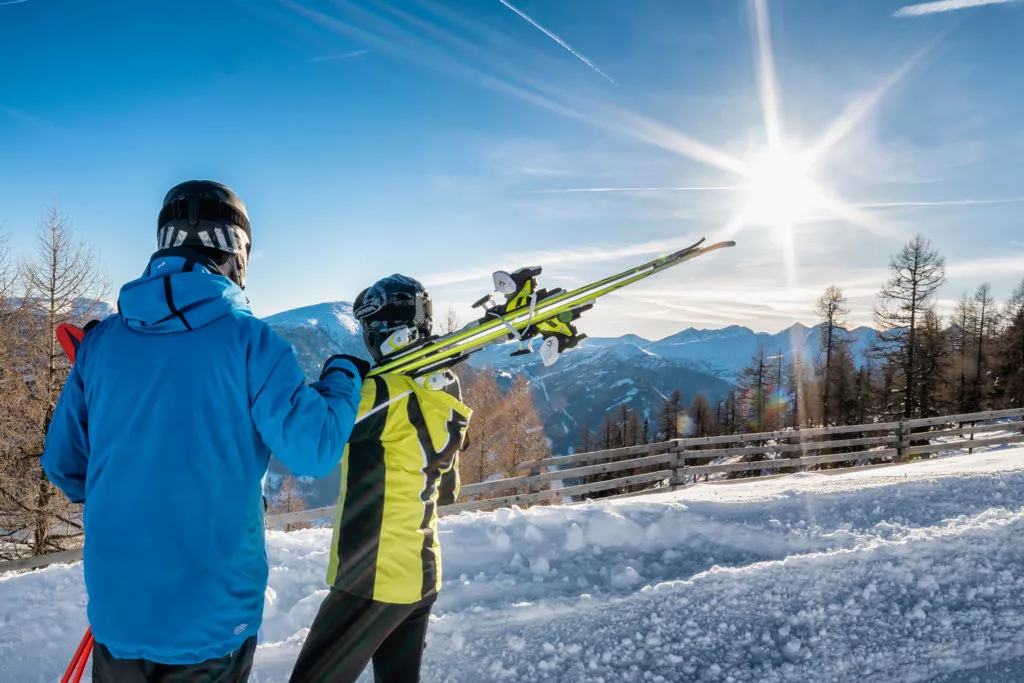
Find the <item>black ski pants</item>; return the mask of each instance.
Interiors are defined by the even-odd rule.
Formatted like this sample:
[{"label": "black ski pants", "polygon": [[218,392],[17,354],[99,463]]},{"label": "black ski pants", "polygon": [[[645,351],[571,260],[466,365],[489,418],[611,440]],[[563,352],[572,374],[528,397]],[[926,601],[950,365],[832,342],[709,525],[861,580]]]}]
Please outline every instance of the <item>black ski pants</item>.
[{"label": "black ski pants", "polygon": [[409,605],[383,603],[359,597],[333,587],[318,611],[290,678],[291,683],[353,683],[372,659],[375,683],[417,683],[420,679],[420,669],[430,613],[435,597]]},{"label": "black ski pants", "polygon": [[256,635],[246,640],[238,650],[226,656],[191,665],[166,665],[142,659],[117,659],[100,643],[95,643],[92,655],[93,660],[92,683],[247,683],[251,671],[256,645]]}]

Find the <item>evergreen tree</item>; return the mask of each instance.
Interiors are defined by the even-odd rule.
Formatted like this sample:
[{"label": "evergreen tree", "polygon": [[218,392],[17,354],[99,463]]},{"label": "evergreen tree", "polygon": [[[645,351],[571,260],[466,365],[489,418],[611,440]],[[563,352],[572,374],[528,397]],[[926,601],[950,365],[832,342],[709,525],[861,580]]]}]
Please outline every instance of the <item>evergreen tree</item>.
[{"label": "evergreen tree", "polygon": [[593,435],[590,429],[588,422],[583,428],[580,434],[579,443],[579,452],[584,452],[582,453],[590,452],[594,445]]},{"label": "evergreen tree", "polygon": [[620,437],[619,431],[614,419],[610,413],[606,413],[602,422],[600,431],[598,444],[599,450],[606,450],[619,447]]},{"label": "evergreen tree", "polygon": [[899,412],[905,419],[921,415],[921,397],[920,390],[923,365],[917,355],[920,348],[920,329],[928,312],[932,310],[936,293],[945,280],[944,260],[928,239],[917,235],[890,261],[891,277],[880,291],[878,304],[875,310],[875,319],[881,330],[879,342],[886,359],[897,370],[892,379],[896,390],[901,393]]},{"label": "evergreen tree", "polygon": [[697,393],[692,401],[689,412],[692,427],[691,431],[691,435],[695,437],[704,437],[713,435],[717,432],[716,416],[706,396],[702,393]]},{"label": "evergreen tree", "polygon": [[808,400],[810,380],[809,376],[811,369],[799,353],[795,353],[787,367],[784,380],[790,401],[789,410],[791,417],[791,424],[798,429],[808,424],[809,412]]},{"label": "evergreen tree", "polygon": [[680,417],[682,413],[683,400],[681,392],[677,389],[672,392],[669,398],[665,400],[661,409],[658,414],[658,431],[661,440],[671,440],[680,437]]},{"label": "evergreen tree", "polygon": [[945,407],[941,400],[948,354],[948,347],[939,316],[932,307],[924,310],[922,323],[917,336],[917,347],[915,356],[918,367],[917,400],[918,412],[923,417],[931,417],[940,415]]},{"label": "evergreen tree", "polygon": [[846,317],[849,313],[848,301],[840,288],[831,285],[817,302],[817,310],[821,329],[820,352],[821,357],[820,372],[822,376],[822,420],[825,427],[832,423],[836,416],[835,403],[841,400],[836,394],[836,385],[840,382],[836,368],[844,352],[848,353],[849,340],[846,328]]},{"label": "evergreen tree", "polygon": [[971,351],[973,340],[972,330],[975,325],[976,316],[974,303],[964,294],[958,302],[954,311],[949,332],[951,356],[956,361],[951,366],[955,373],[955,385],[957,389],[954,401],[959,412],[964,413],[968,412],[970,408],[970,401],[968,389],[969,378],[973,378],[975,372],[974,357]]},{"label": "evergreen tree", "polygon": [[988,372],[990,361],[991,343],[998,325],[998,317],[992,296],[990,283],[986,282],[979,287],[974,297],[974,303],[977,316],[977,323],[975,344],[976,348],[976,368],[971,406],[971,410],[978,411],[982,410],[986,407],[991,384]]},{"label": "evergreen tree", "polygon": [[1006,408],[1017,408],[1024,407],[1024,278],[1015,289],[1004,311],[1005,327],[1001,335],[998,350],[998,363],[1002,404]]},{"label": "evergreen tree", "polygon": [[759,348],[748,365],[740,373],[739,384],[743,397],[743,404],[737,407],[743,412],[742,417],[752,431],[757,432],[767,431],[767,406],[768,398],[774,390],[764,348]]}]

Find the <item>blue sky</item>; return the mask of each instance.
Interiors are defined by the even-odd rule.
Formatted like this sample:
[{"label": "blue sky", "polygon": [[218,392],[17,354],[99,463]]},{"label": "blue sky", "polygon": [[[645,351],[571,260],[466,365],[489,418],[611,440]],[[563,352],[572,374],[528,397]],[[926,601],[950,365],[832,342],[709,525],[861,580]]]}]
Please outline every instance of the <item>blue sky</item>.
[{"label": "blue sky", "polygon": [[489,271],[541,264],[547,286],[573,286],[705,236],[737,238],[738,247],[658,276],[601,303],[580,325],[593,336],[634,332],[655,338],[686,328],[742,324],[770,332],[813,317],[814,300],[829,284],[843,285],[852,300],[852,323],[867,323],[890,256],[917,231],[932,239],[946,257],[949,276],[944,306],[986,280],[1005,298],[1024,273],[1024,2],[800,0],[516,0],[348,2],[342,0],[196,1],[0,0],[0,219],[17,252],[29,250],[39,217],[54,195],[80,237],[95,245],[115,289],[141,272],[155,245],[155,219],[163,193],[180,180],[208,177],[228,184],[247,202],[255,236],[248,291],[254,310],[262,315],[322,301],[346,300],[381,275],[400,271],[424,279],[442,310],[452,303],[468,319],[468,304],[490,289]]}]

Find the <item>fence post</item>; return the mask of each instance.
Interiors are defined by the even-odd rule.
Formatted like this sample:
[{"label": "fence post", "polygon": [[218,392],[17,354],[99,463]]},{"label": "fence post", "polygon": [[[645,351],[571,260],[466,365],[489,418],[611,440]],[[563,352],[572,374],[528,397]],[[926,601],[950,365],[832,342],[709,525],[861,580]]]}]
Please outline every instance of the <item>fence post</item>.
[{"label": "fence post", "polygon": [[900,419],[896,432],[896,444],[897,454],[896,461],[901,463],[906,461],[905,450],[907,446],[905,442],[905,437],[906,433],[905,428],[904,421]]},{"label": "fence post", "polygon": [[685,485],[686,481],[685,467],[686,463],[686,450],[680,450],[675,453],[672,463],[670,482],[670,489],[674,490],[678,487]]},{"label": "fence post", "polygon": [[[529,463],[528,476],[532,477],[540,474],[541,467],[534,462],[530,464]],[[528,487],[528,493],[532,494],[541,491],[539,482],[531,482]]]}]

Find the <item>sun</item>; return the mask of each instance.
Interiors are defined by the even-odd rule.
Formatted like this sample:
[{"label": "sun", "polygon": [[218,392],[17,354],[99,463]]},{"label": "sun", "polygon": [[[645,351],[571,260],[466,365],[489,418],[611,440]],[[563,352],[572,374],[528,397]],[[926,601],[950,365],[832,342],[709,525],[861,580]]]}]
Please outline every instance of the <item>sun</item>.
[{"label": "sun", "polygon": [[809,173],[809,164],[798,155],[781,146],[775,146],[749,160],[744,183],[745,196],[744,215],[746,223],[775,227],[790,227],[809,220],[821,202],[821,193]]}]

